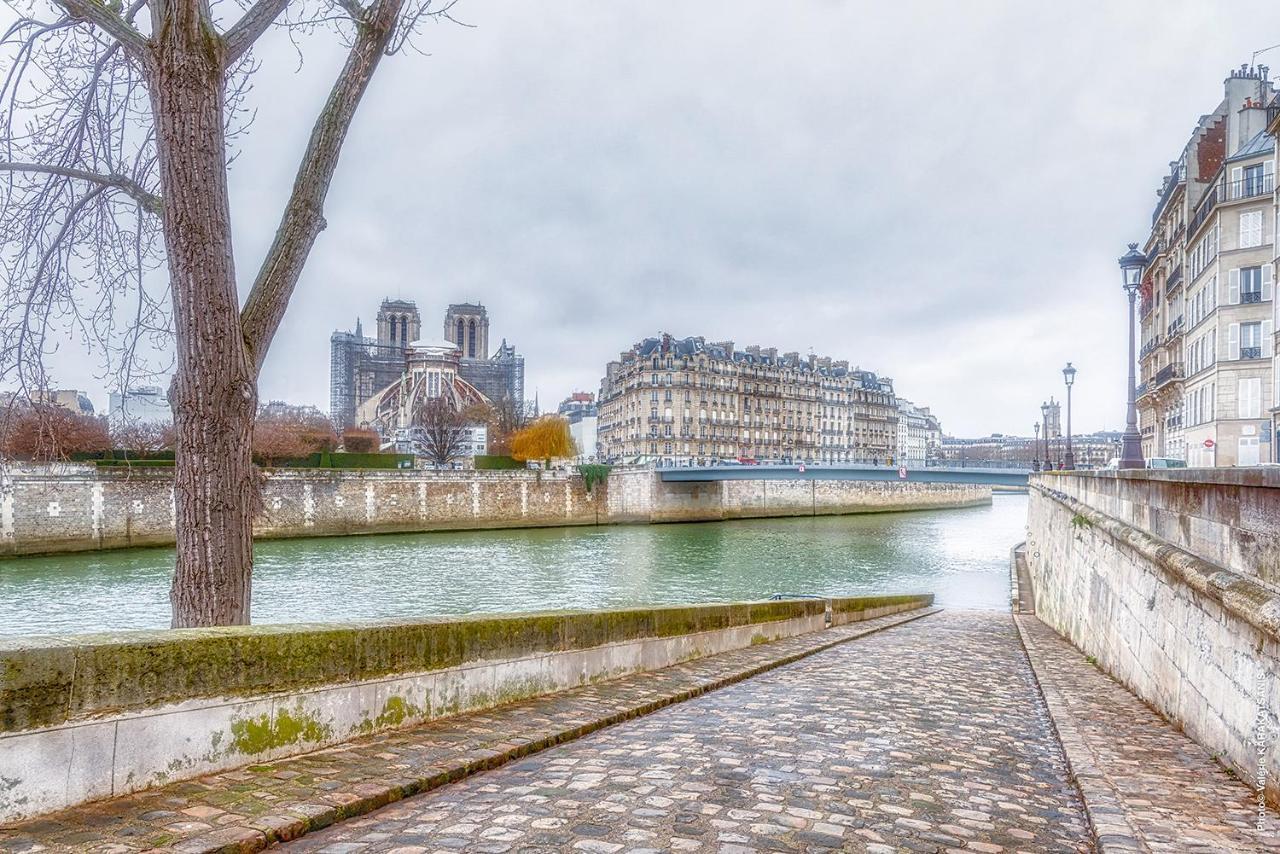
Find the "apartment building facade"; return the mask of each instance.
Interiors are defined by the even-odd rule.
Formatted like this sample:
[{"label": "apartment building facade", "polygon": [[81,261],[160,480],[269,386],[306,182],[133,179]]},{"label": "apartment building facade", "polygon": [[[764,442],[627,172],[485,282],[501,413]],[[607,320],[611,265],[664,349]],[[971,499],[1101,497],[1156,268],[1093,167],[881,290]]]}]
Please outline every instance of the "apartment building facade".
[{"label": "apartment building facade", "polygon": [[643,340],[608,364],[598,399],[598,444],[603,459],[705,464],[716,460],[744,458],[762,461],[889,462],[897,456],[898,416],[892,380],[838,361],[754,346],[739,350],[732,341],[710,342],[701,337],[677,338],[667,334]]},{"label": "apartment building facade", "polygon": [[[1280,461],[1280,300],[1275,299],[1273,289],[1272,312],[1272,354],[1271,445],[1273,452],[1273,461]],[[1267,109],[1267,132],[1273,140],[1280,140],[1280,93],[1271,99]],[[1280,238],[1273,242],[1273,280],[1280,280]],[[1273,222],[1277,226],[1276,230],[1280,232],[1280,189],[1274,193]],[[1273,174],[1280,176],[1280,143],[1275,148],[1272,170]]]},{"label": "apartment building facade", "polygon": [[1148,264],[1141,287],[1138,407],[1145,456],[1182,458],[1191,466],[1246,466],[1275,461],[1272,421],[1274,382],[1275,138],[1267,133],[1267,105],[1276,97],[1264,66],[1234,70],[1224,83],[1224,100],[1201,120],[1164,182],[1146,245]]}]

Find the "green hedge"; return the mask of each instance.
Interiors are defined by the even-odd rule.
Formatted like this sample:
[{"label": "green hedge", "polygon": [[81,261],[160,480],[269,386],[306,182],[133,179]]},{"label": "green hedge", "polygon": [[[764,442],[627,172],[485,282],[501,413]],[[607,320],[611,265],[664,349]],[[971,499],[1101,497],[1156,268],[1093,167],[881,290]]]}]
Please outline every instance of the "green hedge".
[{"label": "green hedge", "polygon": [[271,462],[273,467],[282,468],[343,468],[366,469],[389,469],[414,468],[414,455],[406,454],[326,452],[318,452],[302,458],[276,460]]},{"label": "green hedge", "polygon": [[[270,468],[327,468],[350,469],[390,469],[413,468],[415,458],[409,454],[353,453],[334,453],[322,452],[305,457],[270,461]],[[112,456],[112,451],[96,455],[81,455],[79,460],[93,463],[100,467],[170,467],[174,465],[173,452],[162,452],[142,457],[131,454],[127,456]]]},{"label": "green hedge", "polygon": [[96,462],[110,464],[126,461],[167,461],[172,462],[174,458],[174,450],[148,451],[140,452],[121,449],[115,449],[107,451],[91,452],[78,452],[70,455],[70,459],[74,461]]},{"label": "green hedge", "polygon": [[117,468],[165,467],[172,468],[174,464],[174,459],[94,459],[89,461],[101,468]]},{"label": "green hedge", "polygon": [[524,469],[528,466],[524,463],[516,460],[510,456],[492,455],[477,455],[473,457],[475,470],[505,470]]}]

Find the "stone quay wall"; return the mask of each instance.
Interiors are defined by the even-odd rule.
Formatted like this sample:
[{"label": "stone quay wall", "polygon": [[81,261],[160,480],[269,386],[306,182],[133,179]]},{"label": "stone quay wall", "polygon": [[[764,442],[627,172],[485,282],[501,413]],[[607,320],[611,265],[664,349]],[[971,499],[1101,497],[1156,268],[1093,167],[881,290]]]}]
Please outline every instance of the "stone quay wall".
[{"label": "stone quay wall", "polygon": [[[991,502],[989,486],[877,481],[778,480],[666,483],[650,468],[617,468],[590,492],[581,476],[564,472],[498,471],[270,470],[263,474],[263,507],[254,529],[261,539],[394,532],[693,521],[774,516],[813,515],[967,506]],[[0,471],[0,556],[172,544],[174,538],[174,503],[171,473],[163,469],[101,470],[85,465],[9,466]]]},{"label": "stone quay wall", "polygon": [[439,619],[402,623],[275,625],[18,638],[0,644],[0,825],[79,804],[214,772],[303,753],[376,732],[497,705],[748,646],[932,605],[932,595],[813,599]]},{"label": "stone quay wall", "polygon": [[1111,674],[1234,770],[1247,785],[1264,787],[1268,802],[1280,805],[1280,588],[1280,470],[1217,469],[1212,470],[1052,473],[1032,477],[1026,561],[1032,582],[1036,613]]}]

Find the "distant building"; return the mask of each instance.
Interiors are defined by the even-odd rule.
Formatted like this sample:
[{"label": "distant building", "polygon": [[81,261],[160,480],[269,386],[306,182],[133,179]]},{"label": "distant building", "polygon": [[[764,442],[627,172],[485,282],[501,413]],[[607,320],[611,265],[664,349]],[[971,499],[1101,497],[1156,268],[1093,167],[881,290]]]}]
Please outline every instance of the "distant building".
[{"label": "distant building", "polygon": [[575,392],[559,404],[558,413],[569,422],[570,433],[578,450],[579,461],[588,461],[597,458],[598,432],[598,410],[593,392]]},{"label": "distant building", "polygon": [[272,400],[260,406],[258,416],[264,418],[289,418],[303,420],[321,419],[326,417],[317,407],[311,405],[291,404],[281,400]]},{"label": "distant building", "polygon": [[356,413],[361,404],[402,377],[406,367],[406,353],[409,343],[420,336],[420,316],[413,301],[385,299],[381,305],[377,317],[377,338],[365,338],[358,317],[353,332],[335,331],[331,336],[331,378],[330,417],[339,429],[357,425]]},{"label": "distant building", "polygon": [[358,423],[378,430],[384,436],[392,435],[395,430],[413,427],[418,410],[430,400],[444,398],[459,410],[484,401],[476,389],[458,376],[459,350],[453,343],[419,340],[411,343],[406,350],[406,369],[401,377],[359,405],[355,416]]},{"label": "distant building", "polygon": [[904,398],[896,398],[898,419],[897,424],[897,461],[909,463],[920,463],[929,458],[931,430],[937,427],[936,419],[932,419],[928,407],[919,407]]},{"label": "distant building", "polygon": [[109,410],[108,419],[111,429],[118,429],[126,425],[149,424],[172,424],[172,411],[165,391],[159,386],[145,386],[121,392],[112,392],[109,397]]},{"label": "distant building", "polygon": [[90,416],[94,415],[94,407],[86,393],[75,390],[36,390],[26,396],[13,392],[0,393],[0,409],[9,405],[22,406],[28,403],[50,405],[66,409],[80,415]]},{"label": "distant building", "polygon": [[1053,439],[1063,435],[1061,424],[1061,404],[1052,397],[1048,401],[1041,404],[1042,426],[1041,437]]},{"label": "distant building", "polygon": [[[381,395],[407,375],[410,346],[422,340],[420,315],[414,301],[386,299],[378,312],[376,338],[365,338],[358,318],[353,332],[335,331],[331,337],[331,386],[330,415],[338,427],[359,425],[358,411],[375,395]],[[488,355],[489,319],[483,304],[450,304],[445,317],[443,342],[425,342],[450,344],[458,353],[455,374],[491,403],[508,398],[522,404],[524,392],[524,359],[505,340],[492,356]]]},{"label": "distant building", "polygon": [[606,459],[708,462],[725,458],[833,462],[888,462],[897,452],[897,411],[892,380],[838,361],[752,345],[739,351],[731,341],[709,342],[701,337],[678,338],[665,334],[641,341],[607,365],[599,397],[599,453]]},{"label": "distant building", "polygon": [[[985,437],[973,438],[944,437],[941,444],[941,458],[951,464],[968,465],[979,465],[983,462],[1021,463],[1030,468],[1035,460],[1044,465],[1047,456],[1052,468],[1062,468],[1066,447],[1065,435],[1045,437],[993,434]],[[1101,431],[1095,433],[1072,436],[1072,449],[1077,468],[1101,468],[1106,466],[1112,457],[1119,457],[1121,432]]]}]

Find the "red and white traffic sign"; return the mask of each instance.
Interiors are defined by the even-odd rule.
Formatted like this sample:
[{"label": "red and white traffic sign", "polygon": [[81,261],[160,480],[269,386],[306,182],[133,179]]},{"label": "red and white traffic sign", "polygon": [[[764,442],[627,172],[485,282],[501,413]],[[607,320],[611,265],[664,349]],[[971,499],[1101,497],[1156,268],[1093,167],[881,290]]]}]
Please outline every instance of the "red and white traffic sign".
[{"label": "red and white traffic sign", "polygon": [[1206,438],[1203,443],[1204,447],[1207,449],[1212,449],[1215,445],[1215,441],[1211,438]]}]

